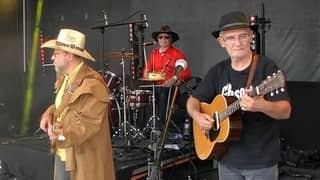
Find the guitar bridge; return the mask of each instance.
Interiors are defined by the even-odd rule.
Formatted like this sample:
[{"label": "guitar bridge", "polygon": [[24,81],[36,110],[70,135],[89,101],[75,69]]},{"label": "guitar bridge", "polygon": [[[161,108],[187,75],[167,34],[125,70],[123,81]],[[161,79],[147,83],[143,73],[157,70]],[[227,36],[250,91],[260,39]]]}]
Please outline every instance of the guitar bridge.
[{"label": "guitar bridge", "polygon": [[218,114],[218,112],[215,112],[214,115],[214,119],[213,128],[211,128],[215,131],[218,131],[220,128],[220,120]]}]

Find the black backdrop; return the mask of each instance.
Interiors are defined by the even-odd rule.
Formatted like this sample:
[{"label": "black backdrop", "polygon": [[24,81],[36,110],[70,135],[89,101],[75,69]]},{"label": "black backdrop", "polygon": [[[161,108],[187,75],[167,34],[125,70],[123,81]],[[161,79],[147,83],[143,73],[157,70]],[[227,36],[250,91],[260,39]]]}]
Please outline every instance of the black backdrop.
[{"label": "black backdrop", "polygon": [[0,135],[15,134],[16,132],[16,128],[19,128],[19,123],[21,118],[22,108],[24,79],[22,57],[22,5],[21,1],[15,0],[10,1],[0,1],[0,50],[1,54],[0,67],[0,80],[1,84],[0,93]]},{"label": "black backdrop", "polygon": [[[319,2],[315,0],[302,1],[298,0],[228,0],[224,1],[212,0],[195,1],[187,0],[164,0],[160,1],[150,0],[96,0],[92,1],[80,0],[76,1],[66,0],[56,0],[54,1],[44,1],[41,28],[46,40],[56,36],[60,28],[67,27],[75,28],[87,34],[87,48],[97,58],[97,62],[92,65],[98,70],[102,70],[102,54],[121,50],[122,48],[129,49],[127,26],[108,28],[105,32],[105,49],[102,49],[102,37],[100,31],[89,28],[102,21],[103,17],[102,9],[107,12],[109,23],[116,22],[126,18],[138,11],[142,11],[147,15],[149,22],[145,34],[146,41],[151,40],[151,33],[156,30],[163,24],[168,24],[179,34],[181,39],[175,45],[184,51],[189,60],[189,64],[194,76],[201,76],[212,66],[227,56],[226,52],[220,48],[216,41],[209,33],[217,27],[219,18],[223,13],[233,10],[241,10],[253,15],[260,15],[261,2],[265,4],[265,14],[272,22],[271,29],[266,32],[266,55],[275,60],[286,73],[288,80],[293,81],[306,81],[315,82],[320,79],[319,64],[319,38],[320,34],[319,25],[320,20],[318,14]],[[1,136],[9,134],[10,129],[16,134],[20,124],[25,86],[26,74],[22,69],[22,3],[17,1],[14,5],[15,10],[13,14],[6,14],[7,21],[1,21],[1,37],[0,46],[3,57],[0,63],[1,76],[0,103],[4,101],[5,105],[0,112],[1,119],[0,124]],[[52,67],[42,68],[38,62],[36,75],[35,92],[32,109],[30,134],[37,129],[39,116],[48,103],[52,101],[52,90],[54,79],[54,72]],[[36,1],[27,1],[27,59],[30,55],[32,32],[33,34]],[[120,61],[104,59],[110,66],[111,71],[119,75],[121,70]],[[50,63],[50,51],[46,51],[46,62]],[[127,21],[140,20],[140,13]],[[12,53],[12,49],[17,49],[16,53]],[[17,128],[10,128],[13,123]],[[130,72],[127,65],[126,73]]]}]

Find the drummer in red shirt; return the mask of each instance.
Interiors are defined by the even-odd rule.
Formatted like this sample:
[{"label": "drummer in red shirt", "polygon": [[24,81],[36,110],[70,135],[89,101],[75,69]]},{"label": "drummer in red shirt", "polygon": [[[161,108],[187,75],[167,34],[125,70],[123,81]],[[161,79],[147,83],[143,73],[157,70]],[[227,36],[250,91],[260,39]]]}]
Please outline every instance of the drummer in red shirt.
[{"label": "drummer in red shirt", "polygon": [[166,117],[167,102],[169,90],[170,87],[176,84],[179,80],[181,83],[191,78],[191,72],[188,66],[186,57],[182,51],[172,45],[175,41],[179,40],[179,35],[175,32],[173,32],[169,26],[165,25],[160,27],[160,30],[152,33],[152,38],[158,43],[158,47],[151,50],[144,73],[145,76],[148,76],[148,72],[163,73],[166,79],[156,81],[157,86],[156,89],[156,97],[157,105],[156,112],[161,121],[159,128],[164,124]]}]

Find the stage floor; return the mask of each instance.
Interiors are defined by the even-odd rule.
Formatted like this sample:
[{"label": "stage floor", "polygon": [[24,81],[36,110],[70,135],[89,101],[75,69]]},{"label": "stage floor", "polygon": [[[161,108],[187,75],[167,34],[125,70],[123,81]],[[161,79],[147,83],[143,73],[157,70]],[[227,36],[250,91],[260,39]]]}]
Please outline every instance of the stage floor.
[{"label": "stage floor", "polygon": [[[6,179],[1,175],[7,170],[13,176],[20,180],[51,180],[53,176],[53,157],[49,151],[49,143],[47,137],[44,135],[39,135],[37,136],[15,138],[4,138],[0,139],[0,158],[1,162],[0,175],[0,179]],[[181,139],[172,139],[171,141],[167,141],[172,145],[176,143],[179,149],[165,149],[163,154],[162,169],[162,178],[168,180],[188,179],[189,176],[192,179],[203,180],[207,179],[218,180],[216,165],[216,162],[212,160],[202,161],[196,157],[192,143]],[[135,142],[135,146],[124,146],[117,142],[113,143],[113,153],[117,179],[122,180],[129,180],[146,179],[148,170],[148,159],[152,161],[153,157],[153,154],[148,145],[149,141],[143,141],[139,142]],[[290,170],[285,173],[281,173],[280,180],[306,180],[304,179],[320,180],[320,169],[303,169],[287,167],[283,167],[279,170],[288,169]],[[312,178],[308,178],[310,174]]]},{"label": "stage floor", "polygon": [[[1,139],[0,148],[0,160],[5,163],[8,171],[9,172],[20,180],[37,180],[52,179],[53,173],[53,157],[49,151],[49,142],[46,135],[40,135],[36,136],[15,138],[5,138]],[[144,179],[147,177],[148,167],[148,162],[153,162],[153,152],[148,139],[145,139],[133,142],[134,145],[129,146],[125,145],[118,139],[113,139],[113,153],[117,179],[121,180],[130,179]],[[179,172],[172,171],[184,166],[184,170],[188,169],[187,174],[185,170],[182,176],[189,176],[193,177],[196,173],[195,166],[197,159],[194,152],[192,143],[188,141],[184,141],[181,136],[169,135],[165,146],[170,148],[166,148],[164,149],[161,163],[163,167],[163,176],[167,179],[175,179],[173,175]],[[173,176],[170,178],[167,176]]]}]

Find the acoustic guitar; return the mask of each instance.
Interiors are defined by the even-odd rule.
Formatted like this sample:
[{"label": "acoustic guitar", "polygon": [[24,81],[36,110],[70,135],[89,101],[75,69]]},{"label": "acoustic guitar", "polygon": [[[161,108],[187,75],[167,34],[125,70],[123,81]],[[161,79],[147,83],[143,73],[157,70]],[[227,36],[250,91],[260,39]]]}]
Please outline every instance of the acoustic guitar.
[{"label": "acoustic guitar", "polygon": [[[199,159],[203,160],[212,159],[210,158],[220,159],[224,154],[226,152],[228,143],[239,140],[241,135],[242,130],[242,126],[240,106],[240,101],[233,97],[229,96],[217,95],[211,103],[212,104],[208,104],[203,102],[200,103],[200,112],[207,114],[214,119],[213,127],[207,131],[203,131],[198,125],[196,120],[193,120],[193,127],[194,141],[196,153]],[[284,75],[280,70],[277,73],[270,76],[265,80],[263,81],[257,86],[252,89],[251,97],[257,97],[262,96],[268,93],[272,96],[279,93],[279,89],[284,92],[285,80]]]}]

